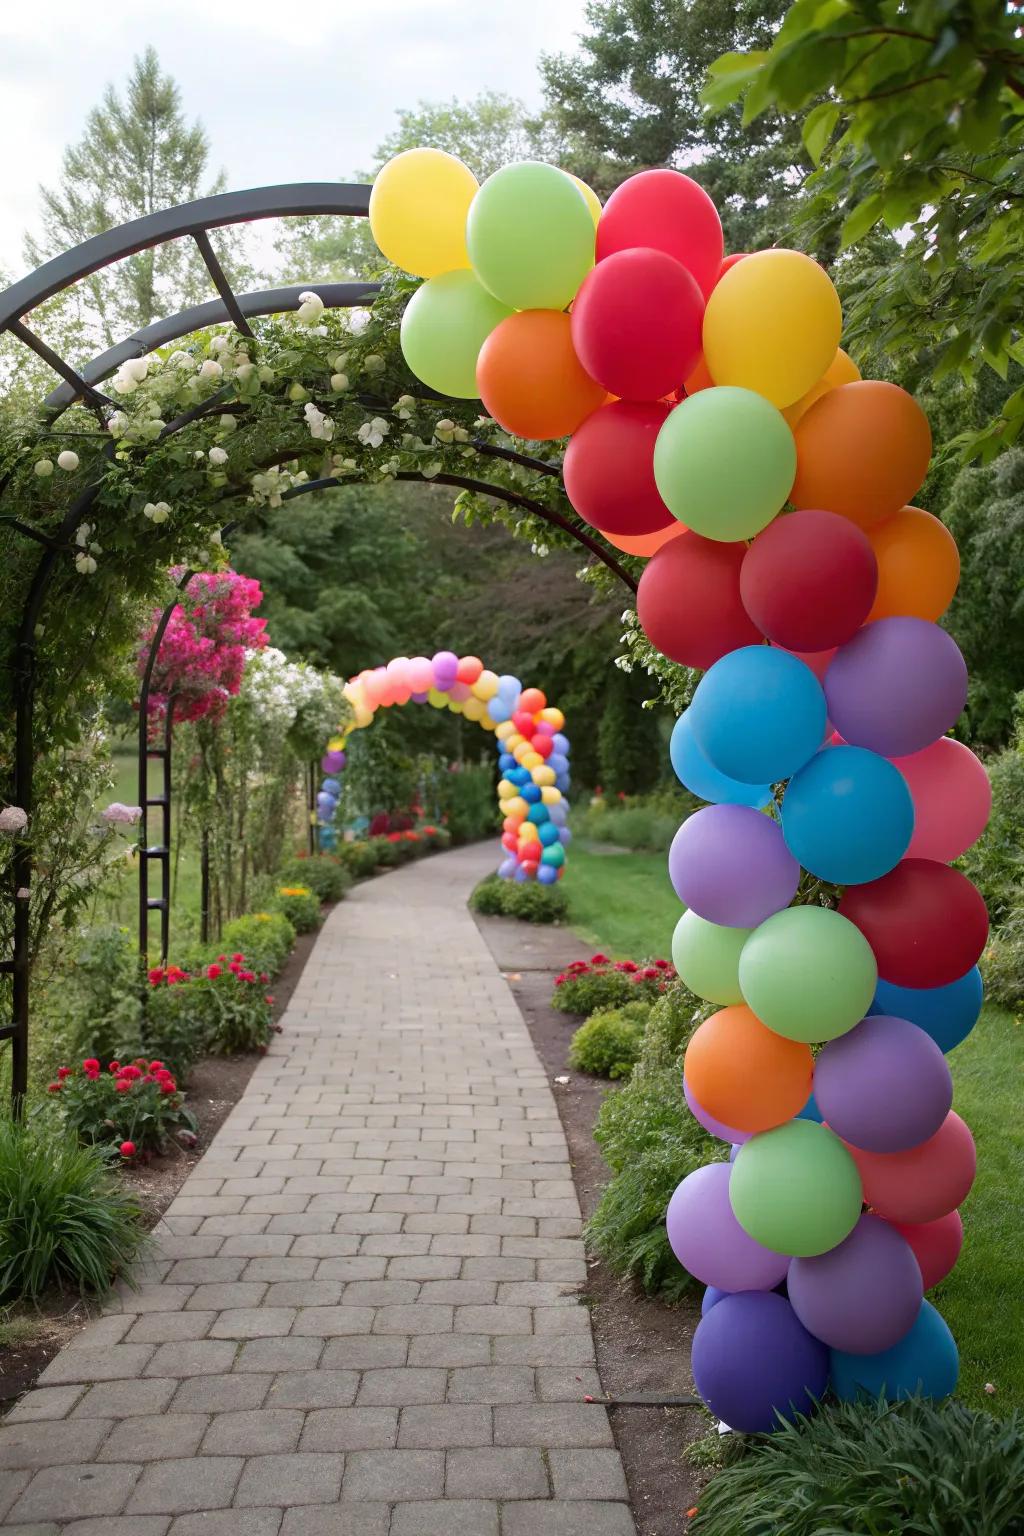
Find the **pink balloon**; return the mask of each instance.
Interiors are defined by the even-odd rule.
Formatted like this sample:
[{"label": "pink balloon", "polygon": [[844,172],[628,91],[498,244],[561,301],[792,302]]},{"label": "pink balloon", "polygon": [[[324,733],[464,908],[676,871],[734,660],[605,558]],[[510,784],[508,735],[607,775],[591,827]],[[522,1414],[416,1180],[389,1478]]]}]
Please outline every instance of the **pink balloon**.
[{"label": "pink balloon", "polygon": [[388,663],[386,669],[390,687],[395,703],[403,704],[408,702],[412,690],[408,671],[410,663],[407,657],[397,657]]},{"label": "pink balloon", "polygon": [[363,682],[363,689],[367,704],[372,710],[381,707],[385,702],[385,696],[388,690],[388,682],[386,668],[378,667],[368,672],[365,676]]},{"label": "pink balloon", "polygon": [[416,693],[428,693],[433,684],[434,675],[432,661],[422,656],[412,657],[409,663],[409,678],[412,691]]},{"label": "pink balloon", "polygon": [[472,692],[471,686],[463,682],[457,681],[446,690],[451,700],[458,702],[463,702],[471,696]]},{"label": "pink balloon", "polygon": [[982,763],[968,747],[950,737],[942,737],[920,752],[892,760],[908,784],[914,805],[915,823],[913,837],[905,855],[948,863],[956,859],[977,841],[984,829],[991,811],[992,795],[991,783]]}]

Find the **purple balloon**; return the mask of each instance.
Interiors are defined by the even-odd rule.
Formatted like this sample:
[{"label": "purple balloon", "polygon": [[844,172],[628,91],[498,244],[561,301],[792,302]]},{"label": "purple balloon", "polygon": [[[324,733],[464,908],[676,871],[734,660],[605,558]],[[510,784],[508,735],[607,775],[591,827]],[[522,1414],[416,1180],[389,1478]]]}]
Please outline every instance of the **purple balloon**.
[{"label": "purple balloon", "polygon": [[734,1430],[746,1433],[767,1433],[777,1428],[777,1415],[791,1420],[797,1412],[809,1413],[824,1393],[828,1376],[829,1355],[827,1348],[804,1328],[787,1299],[772,1292],[761,1291],[723,1297],[701,1320],[694,1335],[691,1362],[696,1388],[712,1413]]},{"label": "purple balloon", "polygon": [[910,1331],[918,1316],[923,1295],[921,1272],[911,1247],[893,1226],[873,1214],[864,1214],[845,1240],[824,1255],[792,1259],[788,1274],[788,1295],[792,1306],[803,1326],[829,1347],[853,1354],[875,1354],[891,1348]]},{"label": "purple balloon", "polygon": [[701,1315],[705,1316],[714,1306],[728,1295],[733,1294],[717,1287],[709,1286],[705,1291],[701,1305]]},{"label": "purple balloon", "polygon": [[728,1163],[712,1163],[699,1168],[685,1178],[673,1194],[666,1215],[667,1235],[674,1254],[681,1264],[700,1281],[732,1292],[768,1289],[779,1283],[786,1273],[789,1261],[787,1257],[769,1250],[749,1236],[735,1219],[729,1199],[730,1167]]},{"label": "purple balloon", "polygon": [[345,766],[346,758],[345,752],[339,748],[326,751],[321,760],[321,768],[326,775],[334,775]]},{"label": "purple balloon", "polygon": [[796,891],[801,868],[787,848],[778,822],[750,807],[733,804],[717,804],[704,807],[686,818],[676,833],[669,851],[669,874],[679,900],[707,921],[725,926],[753,928],[789,904]]},{"label": "purple balloon", "polygon": [[429,692],[413,692],[410,696],[411,701],[421,704],[427,701],[429,696]]},{"label": "purple balloon", "polygon": [[739,1145],[749,1140],[752,1134],[727,1125],[711,1116],[697,1101],[684,1077],[684,1096],[691,1112],[701,1125],[713,1136],[723,1141]]},{"label": "purple balloon", "polygon": [[824,1120],[837,1135],[857,1148],[876,1153],[893,1153],[910,1149],[929,1139],[940,1128],[952,1105],[953,1089],[950,1071],[941,1049],[923,1029],[907,1020],[886,1015],[869,1015],[842,1037],[826,1044],[817,1058],[813,1081],[814,1097]]},{"label": "purple balloon", "polygon": [[933,623],[909,615],[880,619],[862,628],[852,640],[838,650],[825,675],[824,686],[830,719],[845,742],[872,750],[886,757],[901,757],[921,751],[943,736],[961,713],[967,698],[967,670],[963,657],[952,637]]},{"label": "purple balloon", "polygon": [[435,685],[439,691],[445,691],[456,682],[459,659],[454,653],[447,651],[441,651],[433,655],[432,664],[434,673]]}]

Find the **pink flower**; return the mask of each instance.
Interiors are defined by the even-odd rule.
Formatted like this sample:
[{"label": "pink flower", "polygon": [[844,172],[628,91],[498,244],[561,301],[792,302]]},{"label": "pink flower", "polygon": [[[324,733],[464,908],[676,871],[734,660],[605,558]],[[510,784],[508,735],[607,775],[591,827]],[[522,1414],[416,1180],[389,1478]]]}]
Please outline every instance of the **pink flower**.
[{"label": "pink flower", "polygon": [[115,1090],[119,1093],[126,1093],[130,1091],[131,1087],[131,1080],[124,1078],[118,1078],[115,1083]]},{"label": "pink flower", "polygon": [[243,953],[238,952],[233,954],[231,957],[232,962],[240,964],[245,962],[245,957]]},{"label": "pink flower", "polygon": [[61,1083],[57,1081],[47,1084],[47,1091],[50,1093],[59,1093],[61,1090]]},{"label": "pink flower", "polygon": [[599,953],[592,956],[590,963],[596,966],[609,964],[609,957]]},{"label": "pink flower", "polygon": [[166,1095],[173,1094],[176,1090],[176,1085],[172,1080],[164,1079],[159,1083],[161,1095]]},{"label": "pink flower", "polygon": [[58,1068],[57,1075],[58,1080],[62,1081],[71,1076],[73,1069],[63,1066]]},{"label": "pink flower", "polygon": [[156,1072],[165,1069],[163,1061],[153,1060],[149,1062],[150,1071]]},{"label": "pink flower", "polygon": [[120,1070],[120,1065],[116,1060],[110,1062],[108,1070],[112,1074],[117,1074]]},{"label": "pink flower", "polygon": [[142,813],[142,806],[131,806],[118,802],[113,802],[101,812],[101,819],[109,824],[118,824],[133,825],[141,819]]},{"label": "pink flower", "polygon": [[82,1063],[82,1070],[88,1073],[98,1072],[100,1068],[100,1064],[97,1058],[85,1058]]},{"label": "pink flower", "polygon": [[164,978],[165,973],[162,967],[157,967],[149,970],[147,976],[149,983],[154,986],[158,985]]},{"label": "pink flower", "polygon": [[275,1000],[273,995],[269,994],[265,996],[265,1003],[268,1005],[273,1005]]},{"label": "pink flower", "polygon": [[119,1078],[130,1082],[140,1079],[142,1075],[141,1070],[133,1065],[127,1065],[122,1067],[119,1074]]},{"label": "pink flower", "polygon": [[121,1156],[127,1159],[133,1157],[136,1153],[136,1146],[131,1140],[125,1140],[120,1145],[119,1149]]},{"label": "pink flower", "polygon": [[206,975],[208,979],[215,979],[222,973],[222,969],[219,965],[212,963],[206,968]]},{"label": "pink flower", "polygon": [[270,979],[269,973],[264,971],[259,973],[259,981],[264,984],[268,983]]}]

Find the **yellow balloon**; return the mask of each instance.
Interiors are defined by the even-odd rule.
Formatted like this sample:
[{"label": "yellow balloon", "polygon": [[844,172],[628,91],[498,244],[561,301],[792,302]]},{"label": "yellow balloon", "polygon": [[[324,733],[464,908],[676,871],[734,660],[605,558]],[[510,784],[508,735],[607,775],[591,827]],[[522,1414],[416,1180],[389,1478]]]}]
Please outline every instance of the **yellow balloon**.
[{"label": "yellow balloon", "polygon": [[514,798],[519,796],[519,787],[504,778],[498,782],[497,793],[500,801]]},{"label": "yellow balloon", "polygon": [[521,740],[512,750],[512,754],[516,761],[521,766],[527,766],[524,759],[532,750],[530,743],[524,740]]},{"label": "yellow balloon", "polygon": [[508,750],[514,753],[515,749],[524,743],[526,738],[514,728],[505,738],[505,745]]},{"label": "yellow balloon", "polygon": [[530,747],[520,760],[521,766],[531,770],[543,764],[545,759]]},{"label": "yellow balloon", "polygon": [[373,710],[368,706],[364,704],[358,704],[353,706],[355,713],[355,728],[364,728],[373,722]]},{"label": "yellow balloon", "polygon": [[485,711],[485,704],[479,699],[471,696],[464,701],[462,706],[465,717],[475,722],[480,721]]},{"label": "yellow balloon", "polygon": [[600,219],[602,211],[602,205],[597,195],[589,185],[571,173],[563,173],[568,175],[580,191],[587,205],[596,228]]},{"label": "yellow balloon", "polygon": [[539,715],[539,719],[551,725],[554,731],[559,732],[563,730],[565,723],[565,718],[563,713],[559,708],[548,706],[541,710]]},{"label": "yellow balloon", "polygon": [[554,785],[556,781],[556,773],[552,768],[542,761],[540,765],[531,768],[531,777],[534,784],[542,787]]},{"label": "yellow balloon", "polygon": [[530,844],[537,842],[539,843],[539,833],[535,824],[527,821],[519,828],[518,838],[521,845]]},{"label": "yellow balloon", "polygon": [[506,720],[494,726],[495,732],[499,739],[506,741],[509,736],[515,732],[515,727],[511,720]]},{"label": "yellow balloon", "polygon": [[428,693],[428,702],[431,707],[440,710],[446,708],[449,702],[448,695],[439,691],[435,688],[431,688]]},{"label": "yellow balloon", "polygon": [[717,283],[708,301],[703,322],[704,359],[715,384],[743,387],[762,395],[780,409],[797,401],[821,378],[836,354],[843,322],[839,297],[826,271],[808,256],[793,250],[771,249],[752,254],[735,264]]},{"label": "yellow balloon", "polygon": [[470,265],[465,236],[466,218],[479,184],[473,174],[458,158],[438,149],[422,147],[403,152],[387,162],[377,174],[369,199],[369,221],[372,235],[384,257],[406,271],[427,278]]},{"label": "yellow balloon", "polygon": [[496,723],[492,718],[489,713],[485,712],[480,718],[479,723],[482,727],[489,732],[496,732],[497,727]]},{"label": "yellow balloon", "polygon": [[498,690],[499,678],[494,672],[485,669],[471,686],[471,691],[475,697],[485,702],[494,697]]},{"label": "yellow balloon", "polygon": [[525,817],[529,809],[528,802],[518,796],[504,803],[503,808],[507,816]]},{"label": "yellow balloon", "polygon": [[344,750],[346,745],[347,736],[333,736],[328,743],[328,750],[333,751]]},{"label": "yellow balloon", "polygon": [[815,401],[830,390],[845,384],[860,381],[861,377],[860,371],[847,353],[840,348],[822,377],[810,390],[792,405],[784,409],[782,413],[792,429]]},{"label": "yellow balloon", "polygon": [[558,804],[563,798],[560,790],[553,785],[543,785],[541,792],[541,803],[548,805]]}]

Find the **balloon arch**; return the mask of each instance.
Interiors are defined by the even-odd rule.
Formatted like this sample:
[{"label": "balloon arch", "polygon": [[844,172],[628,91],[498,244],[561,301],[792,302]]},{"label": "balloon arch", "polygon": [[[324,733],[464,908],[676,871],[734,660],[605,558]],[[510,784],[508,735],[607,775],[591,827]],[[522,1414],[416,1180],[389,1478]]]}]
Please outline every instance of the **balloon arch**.
[{"label": "balloon arch", "polygon": [[499,766],[498,805],[503,818],[502,859],[497,872],[501,878],[552,884],[563,876],[568,842],[569,741],[564,732],[565,719],[561,710],[548,705],[545,694],[537,688],[524,688],[519,678],[487,670],[479,658],[441,650],[432,657],[395,657],[385,666],[364,670],[346,684],[345,696],[352,710],[352,721],[330,742],[320,764],[325,775],[315,801],[320,845],[327,848],[336,840],[335,821],[341,795],[341,774],[346,764],[346,748],[352,732],[371,726],[379,709],[413,702],[462,715],[495,735]]}]

